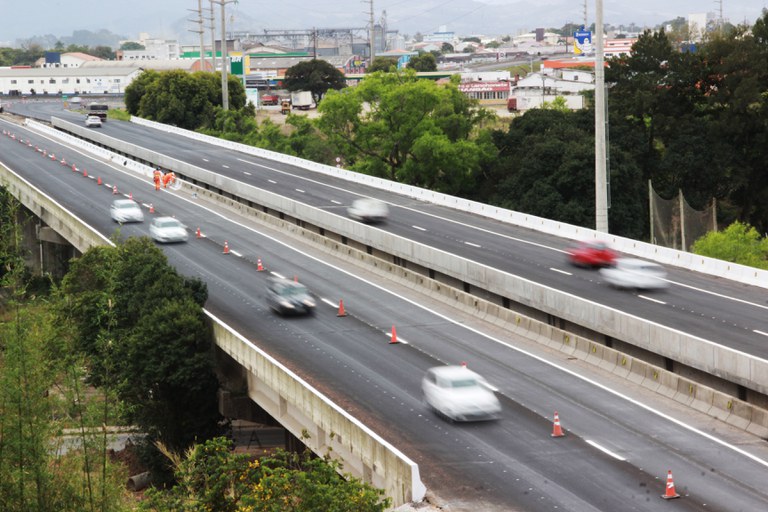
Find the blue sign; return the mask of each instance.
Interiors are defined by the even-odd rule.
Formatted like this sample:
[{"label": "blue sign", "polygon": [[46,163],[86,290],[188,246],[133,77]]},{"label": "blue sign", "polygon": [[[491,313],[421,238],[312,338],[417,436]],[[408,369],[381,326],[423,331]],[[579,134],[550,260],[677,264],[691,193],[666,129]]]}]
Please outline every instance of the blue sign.
[{"label": "blue sign", "polygon": [[583,55],[587,54],[592,53],[592,49],[591,32],[586,30],[585,31],[583,27],[574,33],[574,55]]}]

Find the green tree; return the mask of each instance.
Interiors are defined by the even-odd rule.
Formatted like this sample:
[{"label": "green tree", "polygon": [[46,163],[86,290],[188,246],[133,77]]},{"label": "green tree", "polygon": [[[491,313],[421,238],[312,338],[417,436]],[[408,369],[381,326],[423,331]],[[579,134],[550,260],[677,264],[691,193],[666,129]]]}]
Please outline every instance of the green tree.
[{"label": "green tree", "polygon": [[393,71],[397,69],[398,59],[394,57],[376,57],[373,61],[371,66],[367,70],[368,73],[373,73],[379,71],[384,72],[388,72]]},{"label": "green tree", "polygon": [[355,170],[397,181],[450,193],[470,194],[482,163],[492,158],[493,148],[478,138],[476,132],[483,121],[490,118],[490,114],[460,92],[454,82],[444,86],[429,80],[419,80],[412,69],[401,73],[387,73],[379,72],[369,75],[356,87],[341,93],[330,93],[319,107],[322,116],[316,125],[340,153],[349,167]]},{"label": "green tree", "polygon": [[[207,439],[220,432],[216,393],[218,385],[212,366],[212,338],[209,325],[201,308],[208,295],[204,284],[198,280],[183,278],[168,264],[165,255],[147,238],[130,238],[116,247],[91,249],[73,263],[63,281],[61,290],[65,297],[60,316],[72,323],[79,346],[88,357],[91,381],[113,388],[126,406],[126,417],[148,434],[147,444],[159,439],[172,450],[183,450],[197,439]],[[102,339],[113,339],[107,361]]]},{"label": "green tree", "polygon": [[123,43],[120,47],[121,50],[144,50],[145,46],[137,42],[132,41],[128,41]]},{"label": "green tree", "polygon": [[244,455],[232,453],[230,441],[220,438],[200,444],[189,450],[183,460],[171,455],[175,468],[176,486],[168,491],[151,490],[139,508],[146,512],[194,512],[206,510],[221,512],[310,512],[322,510],[338,512],[382,512],[390,506],[392,500],[383,497],[383,492],[347,474],[340,476],[338,462],[325,458],[317,458],[308,451],[298,454],[281,451],[255,461]]},{"label": "green tree", "polygon": [[[483,176],[478,198],[489,203],[547,218],[587,227],[594,227],[594,114],[587,110],[573,112],[556,109],[533,109],[512,121],[508,131],[494,131],[494,141],[499,153],[498,157]],[[640,235],[643,231],[642,203],[636,200],[643,195],[643,186],[635,161],[623,151],[611,147],[611,185],[621,182],[622,186],[612,186],[613,205],[609,219],[611,232],[627,236]]]},{"label": "green tree", "polygon": [[428,72],[437,70],[437,64],[436,59],[434,55],[430,53],[425,53],[420,55],[412,57],[408,63],[407,67],[410,69],[413,69],[418,72]]},{"label": "green tree", "polygon": [[286,70],[284,80],[284,86],[290,91],[310,91],[314,99],[315,103],[319,105],[325,94],[330,90],[340,90],[346,86],[345,78],[342,72],[326,61],[317,59],[313,59],[309,61],[300,62]]},{"label": "green tree", "polygon": [[711,231],[701,238],[695,241],[691,248],[693,253],[735,263],[768,270],[768,238],[761,236],[755,228],[747,224],[736,221],[722,231]]},{"label": "green tree", "polygon": [[[125,95],[126,108],[130,114],[188,129],[206,128],[212,125],[216,118],[216,109],[221,107],[221,75],[199,71],[194,73],[189,73],[179,70],[162,72],[145,71],[126,88]],[[246,104],[245,90],[239,78],[228,75],[229,104],[231,109],[236,110],[244,108]]]}]

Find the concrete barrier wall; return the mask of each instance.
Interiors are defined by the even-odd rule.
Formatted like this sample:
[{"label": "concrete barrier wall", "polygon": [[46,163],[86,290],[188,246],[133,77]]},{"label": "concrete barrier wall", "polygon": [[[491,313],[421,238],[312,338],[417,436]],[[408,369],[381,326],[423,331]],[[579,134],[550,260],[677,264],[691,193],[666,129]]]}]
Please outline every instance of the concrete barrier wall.
[{"label": "concrete barrier wall", "polygon": [[[768,394],[768,361],[648,321],[533,282],[392,234],[333,213],[307,205],[173,159],[62,120],[54,119],[54,124],[114,147],[118,151],[152,161],[233,195],[282,212],[381,251],[459,279],[472,285],[623,341],[764,394]],[[630,240],[624,240],[639,250],[644,248],[668,259],[679,252]],[[565,226],[554,222],[510,212],[531,227],[541,224],[542,230],[552,230],[553,226]],[[492,208],[473,202],[472,207],[480,211]],[[576,233],[585,234],[588,230],[571,226]],[[343,170],[328,168],[339,173]],[[620,239],[614,238],[612,243],[617,243]]]},{"label": "concrete barrier wall", "polygon": [[[304,441],[315,453],[343,461],[345,471],[385,491],[387,496],[392,497],[394,506],[414,501],[421,501],[425,495],[426,489],[421,482],[418,465],[409,459],[397,449],[333,403],[288,369],[212,315],[208,313],[213,321],[217,345],[249,371],[249,395],[293,434]],[[306,425],[316,425],[315,429],[307,432]]]},{"label": "concrete barrier wall", "polygon": [[589,229],[493,206],[357,173],[279,153],[246,145],[151,121],[132,116],[132,122],[259,157],[290,164],[320,173],[394,192],[402,195],[468,212],[573,240],[589,239],[605,240],[620,252],[713,275],[748,284],[768,288],[768,271],[706,257],[595,231]]},{"label": "concrete barrier wall", "polygon": [[84,252],[92,246],[109,243],[108,239],[89,226],[83,223],[62,206],[19,175],[0,162],[0,183],[29,210],[55,231],[80,252]]}]

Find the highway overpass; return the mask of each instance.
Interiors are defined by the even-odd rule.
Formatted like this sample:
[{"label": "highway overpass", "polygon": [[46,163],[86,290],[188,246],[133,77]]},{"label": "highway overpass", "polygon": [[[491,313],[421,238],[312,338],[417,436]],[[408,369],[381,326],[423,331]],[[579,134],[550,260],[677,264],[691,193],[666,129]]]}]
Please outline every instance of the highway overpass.
[{"label": "highway overpass", "polygon": [[[515,312],[510,306],[516,305],[516,301],[511,300],[505,305],[503,298],[496,298],[485,291],[485,298],[481,299],[477,295],[482,295],[479,276],[486,278],[492,274],[472,274],[478,270],[466,267],[460,269],[472,278],[461,279],[441,270],[448,269],[455,263],[445,262],[437,271],[431,270],[425,265],[420,268],[415,262],[426,261],[435,255],[430,254],[428,248],[404,247],[406,242],[390,235],[380,233],[375,229],[369,229],[348,221],[341,216],[333,214],[337,219],[332,218],[325,224],[317,225],[302,218],[315,220],[318,215],[317,208],[304,210],[305,206],[291,201],[282,203],[282,220],[280,214],[271,215],[277,211],[277,205],[265,201],[275,201],[279,203],[280,199],[272,197],[242,197],[240,193],[249,194],[256,192],[240,184],[234,184],[237,188],[238,201],[231,197],[225,200],[229,206],[259,217],[274,225],[278,225],[282,231],[290,230],[299,235],[315,239],[330,253],[340,250],[347,261],[367,261],[386,272],[392,272],[402,282],[413,288],[427,286],[436,299],[455,305],[459,305],[467,311],[476,312],[469,317],[476,317],[478,309],[483,312],[482,316],[505,327],[504,331],[521,335],[535,331],[538,338],[575,354],[600,360],[601,364],[612,366],[616,373],[626,372],[628,376],[649,385],[658,379],[658,387],[667,387],[674,379],[678,394],[685,391],[685,386],[680,386],[681,380],[676,380],[670,372],[652,370],[638,371],[641,359],[623,356],[629,364],[619,359],[611,359],[603,355],[612,352],[609,348],[590,339],[553,326],[546,314],[538,321],[535,314],[528,315]],[[404,337],[419,341],[413,344],[435,354],[446,349],[442,347],[425,348],[433,341],[428,339],[420,340],[421,335],[413,334]],[[212,195],[220,190],[212,190],[226,185],[224,178],[196,191],[200,195]],[[377,242],[383,244],[381,247],[390,247],[399,251],[399,260],[376,246]],[[193,170],[181,168],[176,172],[197,181],[199,177],[194,175]],[[513,390],[502,392],[521,400],[522,394],[521,387],[517,387]],[[499,371],[490,371],[491,377],[497,376],[497,380],[510,379],[509,375]],[[467,356],[467,351],[455,349],[453,361]],[[514,291],[520,284],[510,280],[503,283]],[[542,292],[522,289],[519,294],[529,294],[537,296]],[[522,412],[515,409],[520,405],[506,404],[522,416]],[[344,219],[350,225],[333,224]],[[479,365],[482,356],[478,349],[476,356]],[[356,346],[350,345],[344,352],[355,350]],[[452,338],[449,333],[441,334],[446,340]],[[506,370],[513,373],[517,365],[513,365]],[[556,496],[564,490],[560,489],[549,496]],[[251,202],[251,205],[243,204],[241,198]],[[362,238],[356,243],[351,235]],[[386,237],[384,241],[376,241],[377,237]],[[424,357],[417,354],[410,354],[413,358]],[[478,346],[483,342],[477,341],[473,345]],[[728,417],[738,416],[729,412]],[[582,509],[579,505],[572,510]],[[462,283],[469,283],[469,289]],[[521,286],[531,286],[528,282]],[[578,503],[582,503],[583,498],[579,498]],[[389,426],[390,431],[397,427]],[[564,460],[563,465],[571,464]],[[578,417],[575,410],[573,418]],[[396,368],[390,369],[395,374]],[[502,276],[503,280],[511,278]],[[461,339],[468,338],[462,334]],[[498,315],[493,312],[499,310]],[[459,265],[468,265],[464,262]]]}]

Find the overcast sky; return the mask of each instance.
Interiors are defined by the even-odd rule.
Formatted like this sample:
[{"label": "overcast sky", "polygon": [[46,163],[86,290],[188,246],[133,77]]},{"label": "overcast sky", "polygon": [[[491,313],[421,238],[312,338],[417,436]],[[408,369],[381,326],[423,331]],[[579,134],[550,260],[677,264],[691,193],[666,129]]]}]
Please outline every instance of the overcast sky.
[{"label": "overcast sky", "polygon": [[[0,0],[0,44],[39,35],[71,36],[73,31],[106,29],[133,39],[143,30],[154,37],[190,36],[188,34],[175,34],[181,21],[182,32],[194,28],[192,23],[183,23],[184,19],[196,17],[190,10],[198,9],[198,0]],[[476,4],[469,0],[373,0],[376,19],[386,10],[389,28],[408,34],[432,32],[444,24],[450,30],[460,29],[477,34],[500,33],[483,29],[494,22],[498,30],[498,16],[515,16],[507,33],[513,34],[539,27],[562,26],[567,22],[584,22],[584,0],[476,0]],[[226,6],[228,15],[247,23],[249,30],[259,31],[264,28],[299,29],[318,27],[358,27],[367,24],[369,3],[363,0],[291,0],[287,1],[241,0]],[[724,16],[734,23],[753,23],[761,14],[761,9],[768,6],[767,0],[604,0],[604,18],[607,23],[651,25],[691,13],[718,12],[722,4]],[[588,22],[593,23],[595,0],[587,0]],[[205,13],[210,8],[209,0],[201,0]]]}]

